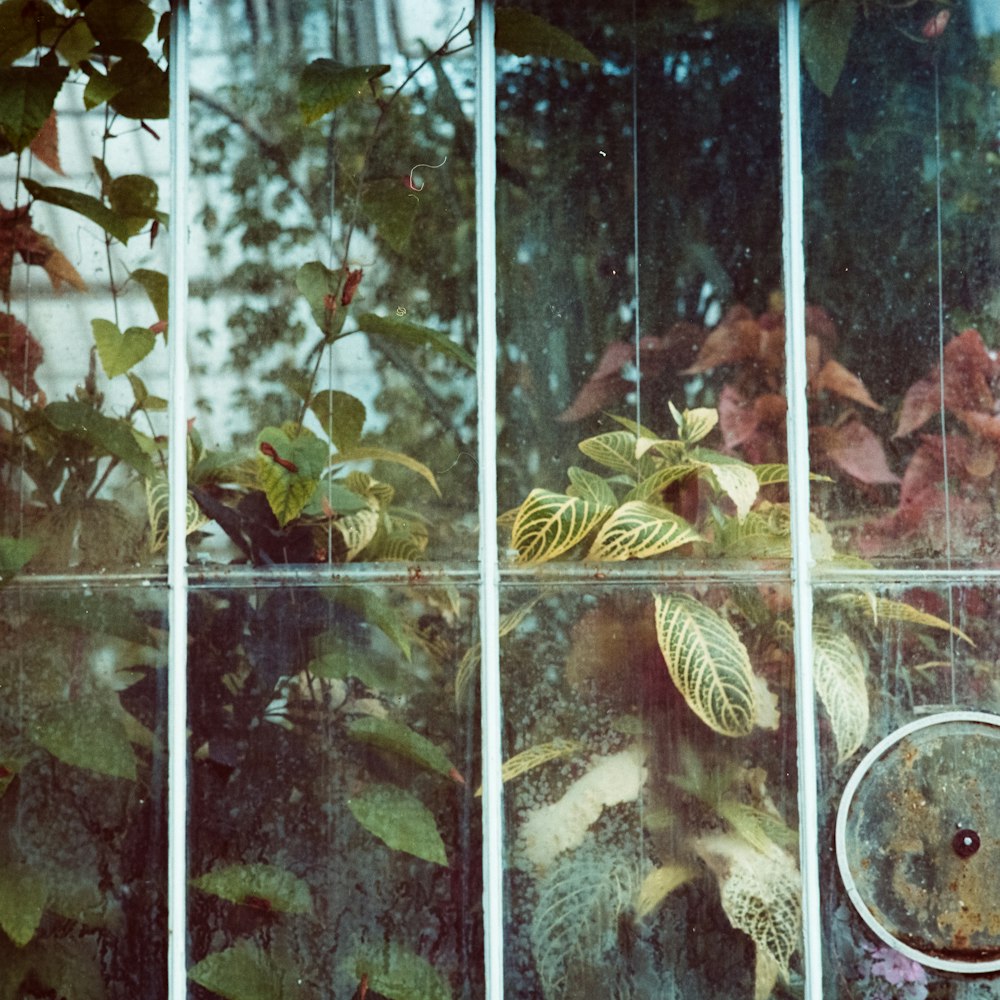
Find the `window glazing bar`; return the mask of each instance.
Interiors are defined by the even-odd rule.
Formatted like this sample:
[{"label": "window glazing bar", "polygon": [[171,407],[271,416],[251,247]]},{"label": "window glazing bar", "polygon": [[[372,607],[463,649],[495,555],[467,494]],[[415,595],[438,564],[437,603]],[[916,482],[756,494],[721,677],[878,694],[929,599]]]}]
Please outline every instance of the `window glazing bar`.
[{"label": "window glazing bar", "polygon": [[497,354],[496,303],[496,258],[495,21],[492,0],[479,0],[476,11],[476,223],[478,311],[478,352],[479,548],[480,570],[479,607],[481,655],[481,721],[484,937],[486,998],[493,1000],[503,999],[503,949],[504,945],[501,704],[499,622],[499,555],[497,535],[497,475],[496,378]]},{"label": "window glazing bar", "polygon": [[170,156],[169,301],[169,424],[168,649],[167,764],[168,856],[167,871],[168,949],[168,995],[171,1000],[184,1000],[187,996],[187,733],[187,590],[186,561],[187,477],[187,271],[189,156],[189,64],[190,18],[188,0],[174,0],[172,7],[169,78],[171,123]]},{"label": "window glazing bar", "polygon": [[801,122],[800,0],[783,0],[779,34],[782,122],[783,218],[783,252],[786,340],[787,431],[792,535],[792,590],[795,630],[796,697],[799,803],[800,868],[802,880],[803,929],[803,956],[806,1000],[822,1000],[822,955],[818,821],[818,772],[812,641],[812,559],[809,516],[809,452],[806,389],[807,378],[805,326],[804,197]]}]

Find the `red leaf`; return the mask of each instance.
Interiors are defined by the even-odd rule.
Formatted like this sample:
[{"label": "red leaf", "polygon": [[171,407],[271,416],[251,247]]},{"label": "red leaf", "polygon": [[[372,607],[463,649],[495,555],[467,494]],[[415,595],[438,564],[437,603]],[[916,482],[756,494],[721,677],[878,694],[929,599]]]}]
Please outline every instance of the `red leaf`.
[{"label": "red leaf", "polygon": [[822,455],[853,478],[868,485],[891,483],[898,483],[899,479],[890,469],[882,446],[876,435],[857,418],[852,418],[837,427],[817,427],[812,431],[811,442],[813,452]]},{"label": "red leaf", "polygon": [[921,30],[923,37],[929,40],[933,40],[939,38],[945,31],[949,22],[951,14],[949,10],[944,9],[939,11],[925,22]]},{"label": "red leaf", "polygon": [[818,391],[825,390],[855,401],[880,412],[883,408],[872,399],[862,381],[837,361],[830,359],[823,366],[816,375],[813,381],[813,390]]},{"label": "red leaf", "polygon": [[58,145],[57,114],[54,108],[30,144],[30,152],[39,160],[56,173],[65,175],[60,163]]},{"label": "red leaf", "polygon": [[41,345],[28,330],[26,326],[10,314],[0,314],[0,372],[23,396],[34,396],[41,390],[34,377],[37,368],[44,358],[44,352]]}]

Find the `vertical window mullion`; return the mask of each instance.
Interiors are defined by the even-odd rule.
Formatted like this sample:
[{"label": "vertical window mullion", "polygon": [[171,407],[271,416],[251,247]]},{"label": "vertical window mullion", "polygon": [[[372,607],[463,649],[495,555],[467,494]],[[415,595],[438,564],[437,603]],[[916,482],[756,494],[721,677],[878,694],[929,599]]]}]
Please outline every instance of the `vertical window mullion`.
[{"label": "vertical window mullion", "polygon": [[168,624],[168,883],[168,995],[171,1000],[183,1000],[187,995],[187,733],[187,585],[186,562],[187,480],[187,347],[186,338],[187,256],[187,198],[189,179],[189,83],[188,79],[189,11],[187,0],[173,2],[170,44],[170,102],[171,124],[170,157],[169,370],[169,459]]},{"label": "vertical window mullion", "polygon": [[786,338],[787,431],[792,535],[792,589],[795,629],[796,694],[800,854],[803,914],[803,955],[807,1000],[822,1000],[822,956],[818,820],[818,772],[812,644],[812,561],[809,515],[809,449],[806,398],[807,377],[805,323],[804,201],[801,132],[800,42],[800,0],[785,0],[781,13],[779,42],[782,110],[783,250]]},{"label": "vertical window mullion", "polygon": [[503,868],[501,704],[499,630],[499,556],[497,536],[496,391],[497,342],[496,307],[496,255],[495,26],[492,0],[480,0],[476,14],[476,201],[478,329],[479,560],[480,583],[479,602],[481,657],[482,807],[483,839],[485,981],[487,1000],[503,1000]]}]

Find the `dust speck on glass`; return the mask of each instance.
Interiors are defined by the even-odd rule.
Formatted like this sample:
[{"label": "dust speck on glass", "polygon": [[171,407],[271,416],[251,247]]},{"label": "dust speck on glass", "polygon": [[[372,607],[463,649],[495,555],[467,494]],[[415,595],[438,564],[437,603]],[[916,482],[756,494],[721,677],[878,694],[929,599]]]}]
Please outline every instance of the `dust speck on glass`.
[{"label": "dust speck on glass", "polygon": [[0,0],[0,996],[65,1000],[575,998],[950,1000],[1000,996],[1000,928],[992,876],[1000,847],[990,776],[998,718],[1000,406],[1000,16],[995,0],[519,0]]}]

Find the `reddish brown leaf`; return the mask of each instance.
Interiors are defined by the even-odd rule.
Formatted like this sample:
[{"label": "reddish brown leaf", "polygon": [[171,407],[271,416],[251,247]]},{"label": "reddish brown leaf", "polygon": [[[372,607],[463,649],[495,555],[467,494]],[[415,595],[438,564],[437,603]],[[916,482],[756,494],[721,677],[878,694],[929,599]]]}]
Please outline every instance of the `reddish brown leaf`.
[{"label": "reddish brown leaf", "polygon": [[31,335],[26,326],[10,314],[2,313],[0,317],[0,372],[23,396],[35,396],[40,390],[34,376],[37,368],[44,358],[44,352],[40,343]]},{"label": "reddish brown leaf", "polygon": [[982,437],[992,441],[1000,442],[1000,415],[975,411],[959,411],[955,414],[972,430]]},{"label": "reddish brown leaf", "polygon": [[749,318],[728,322],[724,319],[706,338],[693,365],[684,370],[683,374],[692,374],[704,372],[719,366],[747,360],[757,357],[761,347],[761,328],[754,319]]},{"label": "reddish brown leaf", "polygon": [[883,408],[872,399],[862,381],[837,361],[829,359],[819,371],[813,381],[813,388],[816,392],[825,390],[850,399],[870,408],[881,411]]},{"label": "reddish brown leaf", "polygon": [[85,282],[67,258],[50,243],[51,251],[43,266],[55,291],[59,291],[64,282],[78,291],[85,291],[87,287]]},{"label": "reddish brown leaf", "polygon": [[939,38],[947,28],[951,14],[950,10],[944,9],[939,11],[925,22],[922,27],[921,32],[924,38],[931,40]]},{"label": "reddish brown leaf", "polygon": [[854,479],[869,485],[899,482],[899,478],[890,469],[882,446],[876,435],[857,418],[852,418],[837,427],[816,427],[811,434],[811,447],[816,458],[823,456]]},{"label": "reddish brown leaf", "polygon": [[57,113],[54,108],[29,146],[30,152],[39,160],[56,173],[64,175],[59,159],[57,121]]}]

